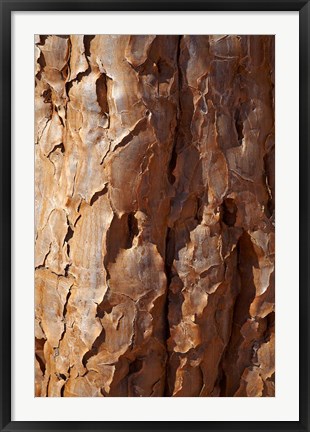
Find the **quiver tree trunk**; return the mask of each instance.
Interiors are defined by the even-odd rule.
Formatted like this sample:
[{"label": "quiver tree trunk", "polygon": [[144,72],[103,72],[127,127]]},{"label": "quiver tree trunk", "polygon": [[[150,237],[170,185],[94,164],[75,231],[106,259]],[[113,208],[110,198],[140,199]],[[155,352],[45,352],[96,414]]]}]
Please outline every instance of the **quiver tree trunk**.
[{"label": "quiver tree trunk", "polygon": [[36,326],[36,396],[274,396],[274,36],[92,36],[74,35],[69,36],[37,36],[35,41],[36,107],[35,156],[36,238],[35,242]]}]

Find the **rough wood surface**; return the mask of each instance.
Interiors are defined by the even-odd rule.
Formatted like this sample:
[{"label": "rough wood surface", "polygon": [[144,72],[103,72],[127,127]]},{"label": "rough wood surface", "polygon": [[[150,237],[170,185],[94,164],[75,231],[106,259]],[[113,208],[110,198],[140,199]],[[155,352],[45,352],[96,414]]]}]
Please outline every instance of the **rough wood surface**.
[{"label": "rough wood surface", "polygon": [[35,224],[35,334],[36,340],[35,371],[35,396],[274,396],[274,208],[275,190],[274,167],[274,36],[158,36],[73,35],[69,36],[35,36]]}]

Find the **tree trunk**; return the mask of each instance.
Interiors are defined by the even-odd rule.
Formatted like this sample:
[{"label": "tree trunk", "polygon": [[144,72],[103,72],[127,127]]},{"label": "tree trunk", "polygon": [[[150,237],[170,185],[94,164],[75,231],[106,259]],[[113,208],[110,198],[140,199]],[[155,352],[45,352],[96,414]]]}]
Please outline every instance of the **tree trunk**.
[{"label": "tree trunk", "polygon": [[41,396],[274,396],[274,36],[147,36],[73,35],[69,36],[37,36],[35,47],[36,84],[35,181],[36,240],[35,245],[36,321],[36,370],[35,393]]}]

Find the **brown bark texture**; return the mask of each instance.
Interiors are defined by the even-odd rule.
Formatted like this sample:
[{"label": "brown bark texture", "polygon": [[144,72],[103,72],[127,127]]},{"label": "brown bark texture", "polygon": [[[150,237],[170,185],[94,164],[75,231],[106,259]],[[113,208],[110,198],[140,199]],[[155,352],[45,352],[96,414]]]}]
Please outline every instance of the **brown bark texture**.
[{"label": "brown bark texture", "polygon": [[35,384],[35,394],[42,397],[173,396],[274,396],[275,361],[274,356],[274,220],[275,181],[274,172],[274,36],[207,35],[201,36],[50,35],[35,37]]}]

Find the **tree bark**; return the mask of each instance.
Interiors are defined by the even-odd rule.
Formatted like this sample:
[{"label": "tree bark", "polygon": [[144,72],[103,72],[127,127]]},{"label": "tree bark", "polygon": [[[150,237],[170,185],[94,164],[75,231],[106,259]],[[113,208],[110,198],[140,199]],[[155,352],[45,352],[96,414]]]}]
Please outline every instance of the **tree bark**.
[{"label": "tree bark", "polygon": [[274,165],[274,36],[158,36],[72,35],[68,36],[36,36],[35,47],[35,215],[36,228],[35,251],[35,278],[36,396],[274,396],[274,208],[275,188]]}]

